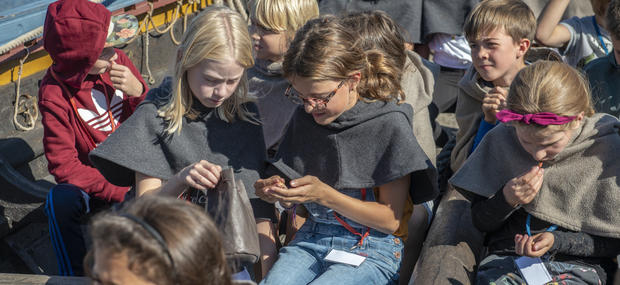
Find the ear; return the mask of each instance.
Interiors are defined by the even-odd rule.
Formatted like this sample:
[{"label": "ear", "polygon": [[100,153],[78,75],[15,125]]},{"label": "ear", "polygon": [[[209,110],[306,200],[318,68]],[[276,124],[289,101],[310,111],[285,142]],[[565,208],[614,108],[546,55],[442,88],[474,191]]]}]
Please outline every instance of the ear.
[{"label": "ear", "polygon": [[580,127],[582,123],[584,118],[585,118],[585,114],[584,112],[580,112],[575,118],[573,121],[573,122],[577,122],[574,127],[573,129],[576,129]]},{"label": "ear", "polygon": [[361,72],[359,71],[357,71],[349,75],[350,78],[349,81],[350,82],[349,86],[350,91],[355,90],[356,90],[358,85],[361,80]]},{"label": "ear", "polygon": [[523,38],[518,43],[518,54],[519,58],[524,57],[531,45],[531,41],[529,39]]}]

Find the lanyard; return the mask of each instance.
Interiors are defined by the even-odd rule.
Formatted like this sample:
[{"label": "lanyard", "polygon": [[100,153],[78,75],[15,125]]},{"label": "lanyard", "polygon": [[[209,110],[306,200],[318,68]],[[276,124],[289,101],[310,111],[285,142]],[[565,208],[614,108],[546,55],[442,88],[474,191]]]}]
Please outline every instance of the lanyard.
[{"label": "lanyard", "polygon": [[603,38],[599,28],[598,24],[596,23],[595,16],[592,16],[593,25],[595,28],[597,35],[598,39],[600,42],[603,48],[606,55],[610,53],[609,52],[603,40]]},{"label": "lanyard", "polygon": [[[526,229],[528,236],[532,236],[530,228],[531,215],[529,213],[526,219]],[[556,225],[552,225],[546,229],[547,232],[551,232],[556,230],[559,227]]]},{"label": "lanyard", "polygon": [[[340,218],[336,212],[332,212],[338,222],[350,232],[361,237],[360,241],[355,245],[352,249],[359,246],[362,246],[364,240],[369,234],[370,227],[366,227],[366,231],[363,235],[357,231],[346,222]],[[366,200],[366,188],[362,188],[361,191],[362,200]]]}]

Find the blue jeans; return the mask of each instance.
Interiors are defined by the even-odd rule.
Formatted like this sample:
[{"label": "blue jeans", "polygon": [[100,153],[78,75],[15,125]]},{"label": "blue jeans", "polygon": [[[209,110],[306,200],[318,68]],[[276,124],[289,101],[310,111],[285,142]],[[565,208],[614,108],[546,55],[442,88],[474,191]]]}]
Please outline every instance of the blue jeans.
[{"label": "blue jeans", "polygon": [[[277,261],[260,284],[332,284],[345,285],[350,284],[354,285],[365,284],[395,284],[399,277],[398,273],[400,266],[403,247],[403,243],[400,238],[373,230],[360,246],[351,251],[350,249],[359,242],[359,236],[352,234],[342,226],[319,223],[308,220],[296,234],[295,238],[289,245],[281,249]],[[358,267],[325,261],[324,258],[333,248],[367,256],[366,260]],[[366,229],[355,229],[362,234]]]}]

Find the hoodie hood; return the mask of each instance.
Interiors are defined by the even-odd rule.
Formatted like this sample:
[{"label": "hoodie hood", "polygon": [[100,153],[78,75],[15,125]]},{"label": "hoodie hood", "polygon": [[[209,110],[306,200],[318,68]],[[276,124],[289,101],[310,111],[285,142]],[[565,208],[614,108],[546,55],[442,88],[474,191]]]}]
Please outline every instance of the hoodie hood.
[{"label": "hoodie hood", "polygon": [[459,81],[458,86],[469,96],[477,100],[478,101],[482,102],[485,94],[492,89],[492,84],[485,85],[483,80],[472,64],[467,70],[462,79]]},{"label": "hoodie hood", "polygon": [[44,25],[43,41],[45,50],[49,53],[54,62],[51,68],[58,74],[60,80],[69,86],[79,89],[86,76],[100,55],[105,45],[111,14],[105,6],[84,0],[60,0],[49,5]]}]

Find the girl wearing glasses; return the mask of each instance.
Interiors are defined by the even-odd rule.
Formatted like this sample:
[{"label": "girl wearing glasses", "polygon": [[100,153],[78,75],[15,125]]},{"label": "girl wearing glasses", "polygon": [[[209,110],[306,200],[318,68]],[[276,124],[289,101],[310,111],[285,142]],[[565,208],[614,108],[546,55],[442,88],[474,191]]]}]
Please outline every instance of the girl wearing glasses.
[{"label": "girl wearing glasses", "polygon": [[251,42],[246,23],[239,14],[225,7],[211,5],[194,18],[178,49],[175,68],[173,77],[164,79],[162,85],[147,94],[147,102],[142,104],[129,120],[126,127],[120,128],[102,144],[89,154],[92,162],[109,181],[117,185],[134,186],[138,196],[155,193],[175,197],[182,195],[196,204],[204,204],[203,191],[215,187],[220,179],[220,173],[223,167],[232,167],[235,171],[235,178],[243,181],[251,201],[259,232],[268,237],[271,233],[267,231],[271,220],[275,220],[275,208],[254,195],[253,185],[264,171],[265,149],[261,126],[258,122],[256,105],[247,96],[246,69],[254,64],[251,49]]},{"label": "girl wearing glasses", "polygon": [[357,43],[357,37],[333,18],[325,17],[310,21],[299,30],[284,58],[283,74],[291,83],[285,95],[293,101],[304,105],[293,116],[276,156],[281,164],[304,176],[284,184],[281,177],[275,176],[257,181],[255,188],[259,196],[269,202],[279,201],[284,206],[293,209],[300,203],[309,211],[309,217],[289,245],[281,249],[278,259],[261,284],[380,284],[390,284],[397,281],[403,247],[403,240],[407,234],[407,221],[411,215],[413,203],[430,200],[436,195],[435,170],[415,139],[411,129],[412,108],[406,104],[399,104],[402,98],[400,83],[401,68],[387,63],[382,55],[375,50],[364,51]]}]

